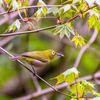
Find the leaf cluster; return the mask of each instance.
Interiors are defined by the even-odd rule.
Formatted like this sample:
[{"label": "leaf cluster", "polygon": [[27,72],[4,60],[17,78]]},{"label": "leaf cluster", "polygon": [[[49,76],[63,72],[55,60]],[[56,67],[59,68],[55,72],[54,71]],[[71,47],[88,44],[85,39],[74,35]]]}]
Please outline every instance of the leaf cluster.
[{"label": "leaf cluster", "polygon": [[[77,79],[79,81],[77,82],[76,83],[76,78],[80,78],[79,77],[79,71],[75,68],[71,68],[67,70],[56,77],[53,79],[57,79],[57,81],[56,85],[61,83],[65,81],[66,82],[68,83],[68,88],[71,89],[72,93],[71,91],[71,96],[73,94],[77,94],[72,98],[70,99],[73,100],[77,100],[76,98],[80,99],[79,100],[84,100],[81,98],[85,98],[87,94],[91,93],[92,94],[96,96],[99,96],[100,94],[93,90],[94,88],[94,84],[91,83],[86,81],[87,80],[82,80],[82,82],[81,82]],[[74,84],[72,86],[71,84],[74,80]],[[87,98],[88,100],[88,97]]]}]

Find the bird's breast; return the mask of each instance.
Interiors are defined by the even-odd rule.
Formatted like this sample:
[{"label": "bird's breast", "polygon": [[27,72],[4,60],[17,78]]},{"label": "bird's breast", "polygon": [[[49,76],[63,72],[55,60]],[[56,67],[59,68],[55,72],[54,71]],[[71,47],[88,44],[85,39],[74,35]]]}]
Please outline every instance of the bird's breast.
[{"label": "bird's breast", "polygon": [[35,66],[33,67],[44,67],[48,65],[49,63],[49,61],[44,62],[39,60],[33,59],[34,60],[30,63],[33,65]]}]

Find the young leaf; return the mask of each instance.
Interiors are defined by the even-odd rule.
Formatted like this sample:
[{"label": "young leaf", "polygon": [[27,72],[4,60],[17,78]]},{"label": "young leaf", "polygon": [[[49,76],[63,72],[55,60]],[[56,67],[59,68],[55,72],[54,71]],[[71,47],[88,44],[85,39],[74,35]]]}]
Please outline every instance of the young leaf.
[{"label": "young leaf", "polygon": [[81,1],[79,0],[73,0],[73,2],[71,3],[76,3]]},{"label": "young leaf", "polygon": [[39,6],[42,5],[46,5],[42,0],[38,0],[40,1],[36,4]]},{"label": "young leaf", "polygon": [[92,29],[93,26],[93,24],[94,26],[97,20],[97,17],[94,15],[93,15],[88,19],[87,23],[88,21],[89,27],[89,31],[91,27]]},{"label": "young leaf", "polygon": [[6,4],[10,4],[12,0],[4,0],[8,3]]},{"label": "young leaf", "polygon": [[42,13],[45,17],[46,15],[47,9],[45,7],[41,7],[40,10],[39,8],[37,12],[35,12],[34,16],[37,16],[39,19],[42,15]]},{"label": "young leaf", "polygon": [[42,0],[38,0],[40,1],[36,4],[39,6],[42,5],[43,7],[39,8],[35,13],[35,14],[33,15],[38,17],[38,20],[42,15],[42,13],[45,17],[46,15],[47,9],[48,8],[44,7],[45,4],[46,5]]},{"label": "young leaf", "polygon": [[[82,98],[78,98],[78,100],[85,100],[87,99]],[[69,99],[72,100],[77,100],[77,98],[71,98],[73,99]]]},{"label": "young leaf", "polygon": [[100,22],[97,17],[93,14],[88,20],[89,21],[87,21],[89,25],[89,29],[93,27],[94,25],[94,27],[98,32],[100,29],[99,25],[100,27]]},{"label": "young leaf", "polygon": [[85,91],[85,87],[81,84],[80,83],[79,81],[77,84],[72,85],[70,89],[72,90],[72,95],[74,93],[78,93],[80,97],[82,97]]},{"label": "young leaf", "polygon": [[[23,7],[24,6],[28,6],[29,5],[28,0],[23,0],[25,1],[21,1],[21,6]],[[18,2],[20,2],[19,0]]]},{"label": "young leaf", "polygon": [[18,4],[16,0],[12,0],[12,1],[9,8],[10,10],[11,6],[13,10],[19,9],[20,5]]},{"label": "young leaf", "polygon": [[88,7],[86,3],[84,2],[83,2],[79,4],[81,5],[78,7],[79,12],[80,11],[85,11]]},{"label": "young leaf", "polygon": [[100,96],[100,93],[97,92],[93,90],[92,93],[92,94],[96,96]]},{"label": "young leaf", "polygon": [[87,11],[86,13],[89,13],[90,17],[93,15],[94,15],[99,19],[100,14],[98,10],[94,8],[92,9]]},{"label": "young leaf", "polygon": [[94,86],[95,85],[91,83],[86,81],[87,80],[82,80],[82,85],[84,85],[86,89],[90,91],[91,93],[93,90]]},{"label": "young leaf", "polygon": [[50,9],[49,7],[46,13],[46,14],[53,13],[54,16],[58,16],[56,15],[60,12],[59,11],[58,7],[51,7]]},{"label": "young leaf", "polygon": [[88,4],[90,6],[96,1],[94,0],[85,0]]},{"label": "young leaf", "polygon": [[74,31],[73,31],[71,26],[67,25],[60,25],[56,27],[54,33],[54,35],[58,35],[57,34],[61,37],[59,38],[63,38],[65,34],[69,39],[72,32],[73,35],[75,35]]},{"label": "young leaf", "polygon": [[68,17],[68,18],[72,18],[72,14],[73,15],[71,12],[73,11],[71,9],[69,10],[68,11],[64,13],[62,12],[60,13],[60,17],[63,22],[65,22],[65,18]]},{"label": "young leaf", "polygon": [[58,10],[64,10],[64,13],[70,9],[72,7],[68,4],[66,5],[65,5]]},{"label": "young leaf", "polygon": [[11,31],[14,31],[17,27],[18,31],[21,25],[22,26],[20,22],[18,21],[20,20],[17,20],[11,24],[5,32],[13,30]]},{"label": "young leaf", "polygon": [[67,70],[56,77],[54,78],[58,80],[57,81],[56,85],[65,81],[68,82],[69,86],[70,86],[70,85],[75,79],[76,78],[78,77],[78,73],[79,73],[76,68],[71,68]]},{"label": "young leaf", "polygon": [[79,73],[76,68],[71,68],[67,70],[63,73],[65,77],[65,81],[68,82],[69,86],[70,86],[70,85],[75,79],[76,78],[78,77],[78,73]]},{"label": "young leaf", "polygon": [[75,47],[77,48],[78,43],[82,48],[82,44],[87,45],[85,44],[85,40],[86,39],[82,38],[82,36],[74,36],[72,40],[71,41],[71,42],[75,41]]}]

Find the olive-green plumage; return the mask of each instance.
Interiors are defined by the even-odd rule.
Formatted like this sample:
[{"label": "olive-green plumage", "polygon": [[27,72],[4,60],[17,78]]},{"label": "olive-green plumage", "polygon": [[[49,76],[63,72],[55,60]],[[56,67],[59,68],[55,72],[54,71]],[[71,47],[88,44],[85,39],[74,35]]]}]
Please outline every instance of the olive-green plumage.
[{"label": "olive-green plumage", "polygon": [[44,67],[48,65],[55,57],[60,56],[64,56],[61,54],[56,52],[56,51],[49,49],[50,50],[40,51],[36,51],[23,53],[21,56],[14,57],[10,59],[15,60],[22,59],[26,61],[30,64],[35,66],[36,67]]}]

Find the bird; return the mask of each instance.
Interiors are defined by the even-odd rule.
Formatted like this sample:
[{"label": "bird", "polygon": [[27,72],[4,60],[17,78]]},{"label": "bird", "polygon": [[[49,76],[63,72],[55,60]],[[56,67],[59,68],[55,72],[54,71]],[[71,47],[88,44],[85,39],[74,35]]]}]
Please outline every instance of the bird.
[{"label": "bird", "polygon": [[40,51],[26,52],[21,54],[21,56],[12,57],[10,58],[14,61],[20,59],[25,60],[25,61],[29,63],[27,64],[33,65],[35,67],[44,67],[48,65],[55,57],[60,56],[65,56],[63,54],[59,53],[58,54],[55,50],[49,49],[44,51]]}]

